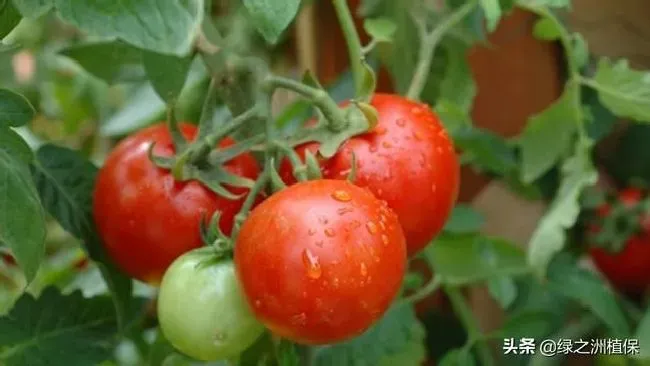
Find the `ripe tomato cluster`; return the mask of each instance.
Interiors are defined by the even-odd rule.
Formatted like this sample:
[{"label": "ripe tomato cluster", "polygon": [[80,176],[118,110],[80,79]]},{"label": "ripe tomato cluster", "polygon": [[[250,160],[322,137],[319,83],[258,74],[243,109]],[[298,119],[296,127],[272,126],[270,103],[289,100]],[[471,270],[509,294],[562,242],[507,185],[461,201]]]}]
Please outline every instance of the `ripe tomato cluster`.
[{"label": "ripe tomato cluster", "polygon": [[[421,251],[441,230],[455,203],[459,184],[459,165],[453,145],[436,115],[426,106],[395,95],[377,94],[371,101],[380,119],[374,130],[349,138],[330,159],[319,157],[322,179],[297,182],[289,160],[280,162],[278,172],[287,187],[258,202],[247,216],[235,238],[232,255],[217,255],[213,248],[202,248],[201,219],[220,212],[220,230],[228,236],[244,199],[232,200],[220,197],[199,183],[175,181],[171,173],[154,165],[148,158],[148,147],[155,142],[154,152],[161,157],[174,154],[172,140],[166,126],[159,125],[143,130],[123,140],[111,154],[98,175],[94,200],[95,222],[109,254],[124,272],[139,280],[160,285],[158,312],[161,328],[172,344],[185,353],[203,361],[233,357],[251,345],[264,329],[296,343],[311,345],[337,343],[359,335],[380,319],[399,294],[409,257]],[[226,163],[228,172],[253,179],[261,172],[252,154],[244,153]],[[296,145],[297,156],[304,157],[307,150],[317,154],[318,143]],[[196,135],[195,127],[184,124],[181,131],[189,141]],[[350,183],[346,178],[353,168],[355,179]],[[220,146],[233,143],[225,139]],[[188,312],[192,313],[191,321],[187,321]]]}]

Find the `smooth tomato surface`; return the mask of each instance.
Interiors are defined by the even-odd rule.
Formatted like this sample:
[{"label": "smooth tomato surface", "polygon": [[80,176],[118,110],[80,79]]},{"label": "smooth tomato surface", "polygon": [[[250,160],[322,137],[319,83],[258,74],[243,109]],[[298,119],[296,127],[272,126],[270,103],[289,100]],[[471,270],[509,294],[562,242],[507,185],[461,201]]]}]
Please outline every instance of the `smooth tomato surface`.
[{"label": "smooth tomato surface", "polygon": [[158,317],[161,329],[165,336],[175,348],[192,357],[204,361],[211,361],[230,358],[236,356],[252,345],[265,329],[255,318],[244,298],[237,280],[233,263],[230,259],[217,261],[212,248],[204,247],[186,253],[173,262],[164,276],[160,288],[158,302]]},{"label": "smooth tomato surface", "polygon": [[235,246],[235,265],[245,294],[257,318],[274,333],[298,343],[307,344],[327,344],[342,341],[361,334],[383,315],[400,289],[406,266],[406,253],[405,240],[397,218],[390,208],[367,190],[341,180],[317,180],[295,184],[273,195],[254,209],[243,225]]},{"label": "smooth tomato surface", "polygon": [[[243,203],[243,199],[233,201],[216,195],[197,181],[177,182],[168,171],[158,168],[149,160],[147,152],[150,144],[155,142],[154,153],[161,156],[171,156],[174,150],[169,132],[163,123],[140,131],[120,142],[108,157],[98,175],[94,192],[93,213],[95,222],[109,254],[121,269],[134,278],[155,285],[159,283],[167,267],[180,255],[202,245],[199,228],[202,214],[209,219],[216,210],[222,211],[220,226],[227,235],[231,231],[234,217]],[[255,179],[259,171],[257,163],[251,155],[243,154],[228,162],[226,169],[231,173]],[[187,139],[193,139],[197,131],[195,125],[181,124],[181,131]],[[223,147],[233,144],[233,140],[226,139],[219,144]],[[234,193],[243,193],[242,189],[230,189]]]},{"label": "smooth tomato surface", "polygon": [[[354,137],[343,144],[336,155],[329,159],[321,159],[321,167],[324,178],[333,179],[346,179],[351,169],[353,152],[358,163],[355,184],[369,189],[379,198],[385,200],[398,216],[406,237],[409,256],[419,252],[440,232],[448,218],[457,199],[460,181],[460,168],[453,144],[440,120],[428,106],[416,103],[400,96],[388,94],[376,94],[371,103],[377,109],[379,116],[379,123],[372,132]],[[295,183],[291,164],[285,159],[280,170],[281,177],[288,183]],[[315,153],[319,146],[316,142],[299,146],[296,150],[302,158],[307,149]]]},{"label": "smooth tomato surface", "polygon": [[[639,294],[645,291],[650,284],[650,222],[645,218],[641,232],[629,238],[625,243],[624,249],[617,253],[610,252],[605,249],[597,247],[590,248],[590,253],[595,265],[615,287],[626,292]],[[620,192],[618,196],[619,201],[627,206],[631,206],[637,203],[642,197],[642,192],[634,188],[628,188]],[[611,211],[611,207],[607,204],[601,206],[597,209],[597,213],[601,218],[605,218]],[[592,232],[597,232],[599,228],[592,228]]]}]

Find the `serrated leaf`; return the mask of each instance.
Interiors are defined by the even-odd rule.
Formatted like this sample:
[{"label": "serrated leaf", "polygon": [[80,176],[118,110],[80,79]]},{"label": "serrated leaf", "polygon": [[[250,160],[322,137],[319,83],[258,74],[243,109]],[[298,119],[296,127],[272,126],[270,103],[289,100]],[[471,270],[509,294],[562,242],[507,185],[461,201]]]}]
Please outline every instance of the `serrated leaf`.
[{"label": "serrated leaf", "polygon": [[34,109],[26,98],[19,94],[13,92],[9,90],[0,88],[0,126],[13,127],[19,127],[24,125],[31,121],[35,113]]},{"label": "serrated leaf", "polygon": [[13,130],[7,127],[0,127],[0,149],[4,150],[18,160],[28,165],[33,160],[34,156],[32,150],[22,137]]},{"label": "serrated leaf", "polygon": [[650,306],[646,310],[644,315],[637,327],[633,338],[639,340],[640,351],[638,355],[631,356],[640,359],[650,359]]},{"label": "serrated leaf", "polygon": [[409,366],[420,365],[426,357],[426,350],[424,346],[425,332],[424,328],[418,320],[412,307],[408,305],[394,305],[377,323],[362,335],[349,341],[338,344],[318,347],[313,348],[313,366],[368,366],[385,365],[392,359],[402,356],[400,365]]},{"label": "serrated leaf", "polygon": [[436,113],[440,118],[446,130],[453,135],[457,130],[465,128],[471,128],[472,122],[468,112],[459,105],[449,100],[442,98],[438,99],[434,109]]},{"label": "serrated leaf", "polygon": [[103,277],[112,293],[120,326],[126,326],[126,317],[131,307],[132,281],[115,268],[114,264],[109,260],[96,230],[92,214],[92,198],[95,180],[98,170],[93,164],[85,159],[75,151],[52,145],[44,145],[36,153],[37,162],[33,167],[32,172],[33,178],[45,208],[59,223],[65,230],[82,241],[91,259],[95,261],[100,268]]},{"label": "serrated leaf", "polygon": [[397,29],[397,25],[391,20],[387,18],[381,17],[382,18],[366,19],[364,22],[364,28],[367,33],[374,39],[379,42],[392,42]]},{"label": "serrated leaf", "polygon": [[182,58],[150,52],[144,52],[143,59],[146,74],[154,89],[157,93],[167,104],[177,99],[186,81],[192,61],[192,57],[186,57]]},{"label": "serrated leaf", "polygon": [[21,19],[21,15],[18,11],[14,6],[11,0],[0,0],[0,41],[5,37],[17,26]]},{"label": "serrated leaf", "polygon": [[557,194],[553,200],[549,209],[541,220],[530,239],[527,257],[530,264],[539,275],[545,275],[547,267],[554,255],[563,249],[566,239],[565,230],[574,225],[580,212],[580,206],[579,197],[584,189],[595,184],[598,178],[598,174],[594,167],[590,157],[591,149],[591,143],[587,141],[578,141],[574,155],[566,160],[562,168],[562,180]]},{"label": "serrated leaf", "polygon": [[282,1],[272,0],[242,0],[249,14],[252,22],[260,33],[269,44],[274,44],[278,41],[280,36],[293,20],[297,14],[300,7],[300,0],[286,0]]},{"label": "serrated leaf", "polygon": [[15,6],[24,17],[35,19],[41,16],[50,10],[53,6],[54,0],[12,0]]},{"label": "serrated leaf", "polygon": [[134,81],[143,79],[145,75],[142,65],[142,51],[123,42],[117,41],[105,41],[101,42],[86,43],[72,46],[60,51],[60,54],[71,58],[74,60],[88,72],[110,84],[120,81]]},{"label": "serrated leaf", "polygon": [[432,266],[433,270],[443,283],[454,285],[463,285],[482,281],[501,276],[513,276],[528,273],[524,252],[516,246],[502,239],[485,237],[478,235],[449,235],[443,234],[424,250],[425,256]]},{"label": "serrated leaf", "polygon": [[513,149],[506,142],[503,138],[490,131],[482,129],[470,127],[457,129],[452,135],[456,146],[462,151],[464,159],[484,171],[503,176],[507,175],[517,170],[517,161]]},{"label": "serrated leaf", "polygon": [[551,19],[544,17],[546,18],[542,18],[535,23],[533,30],[533,34],[536,38],[541,40],[552,41],[556,40],[560,38],[563,30],[557,26],[559,25]]},{"label": "serrated leaf", "polygon": [[36,300],[29,294],[24,294],[17,302],[7,317],[0,318],[0,359],[13,366],[42,366],[56,364],[75,366],[97,365],[111,356],[116,339],[117,323],[109,298],[105,297],[97,297],[86,299],[77,291],[65,296],[53,287],[48,287],[41,294]]},{"label": "serrated leaf", "polygon": [[185,56],[190,52],[203,20],[204,12],[204,0],[169,0],[165,1],[151,0],[129,0],[102,2],[79,0],[54,0],[59,14],[64,20],[92,35],[110,38],[117,38],[137,47],[165,54],[180,56]]},{"label": "serrated leaf", "polygon": [[580,101],[575,100],[576,95],[569,87],[560,98],[549,107],[540,113],[530,118],[523,132],[519,143],[521,150],[521,180],[526,183],[531,183],[548,171],[560,160],[570,147],[573,135],[581,121],[577,120],[576,105],[581,108]]},{"label": "serrated leaf", "polygon": [[25,163],[15,157],[6,150],[0,148],[0,241],[10,248],[18,264],[23,271],[28,282],[34,278],[44,257],[45,251],[45,239],[46,233],[44,213],[36,190],[30,176],[29,171]]},{"label": "serrated leaf", "polygon": [[502,13],[501,4],[500,6],[499,0],[478,0],[483,10],[485,15],[487,28],[489,32],[493,32],[496,28],[500,20]]},{"label": "serrated leaf", "polygon": [[443,230],[448,233],[467,233],[478,232],[481,228],[484,222],[484,217],[470,206],[463,204],[457,204],[454,208],[450,216],[445,225]]},{"label": "serrated leaf", "polygon": [[517,294],[517,288],[515,283],[513,279],[509,277],[505,276],[500,276],[488,279],[487,284],[488,290],[490,294],[500,305],[504,310],[510,307],[516,298]]},{"label": "serrated leaf", "polygon": [[558,257],[549,267],[548,272],[548,285],[555,292],[575,301],[589,309],[611,330],[614,337],[630,337],[630,329],[621,307],[617,303],[615,295],[612,290],[606,287],[605,283],[601,280],[593,273],[581,268],[568,256]]},{"label": "serrated leaf", "polygon": [[593,79],[587,81],[587,85],[594,87],[599,93],[600,98],[603,104],[615,114],[620,117],[633,119],[642,122],[650,122],[650,73],[645,71],[638,71],[630,68],[627,60],[620,60],[614,63],[606,59],[601,59]]}]

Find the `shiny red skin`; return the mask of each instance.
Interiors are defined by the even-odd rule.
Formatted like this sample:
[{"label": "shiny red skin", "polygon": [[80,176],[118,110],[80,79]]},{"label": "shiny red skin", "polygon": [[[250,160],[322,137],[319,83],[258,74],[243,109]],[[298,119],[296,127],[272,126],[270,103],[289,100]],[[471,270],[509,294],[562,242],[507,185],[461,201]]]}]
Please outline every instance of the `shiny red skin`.
[{"label": "shiny red skin", "polygon": [[275,334],[301,344],[332,344],[360,335],[383,315],[397,295],[403,280],[407,262],[405,239],[397,218],[390,208],[367,190],[341,180],[316,180],[296,184],[276,193],[254,209],[243,225],[235,246],[234,259],[240,281],[248,302],[259,320]]},{"label": "shiny red skin", "polygon": [[[647,289],[650,284],[650,221],[642,225],[644,229],[642,232],[628,239],[623,250],[618,253],[612,253],[602,248],[594,247],[590,248],[590,254],[595,265],[615,287],[625,292],[637,294],[643,293]],[[637,189],[631,187],[620,192],[618,199],[624,204],[632,206],[642,198],[642,193]],[[603,205],[597,209],[598,215],[603,218],[610,212],[610,205]],[[599,230],[596,228],[592,228],[591,232]]]},{"label": "shiny red skin", "polygon": [[[355,184],[369,189],[379,198],[385,200],[398,216],[406,237],[409,257],[422,250],[442,229],[450,214],[457,199],[460,181],[460,165],[453,144],[440,120],[428,106],[414,102],[397,95],[385,94],[376,94],[371,102],[379,114],[379,122],[375,129],[368,133],[356,136],[346,141],[332,158],[320,160],[323,177],[330,179],[346,179],[351,168],[353,152],[357,161],[357,171]],[[296,181],[292,172],[293,168],[288,160],[284,160],[280,168],[280,176],[290,185]],[[296,151],[303,158],[307,149],[314,153],[318,150],[318,143],[308,143],[297,147]]]},{"label": "shiny red skin", "polygon": [[[161,156],[171,156],[175,150],[167,127],[162,123],[139,131],[121,141],[109,155],[98,175],[94,192],[93,211],[95,223],[109,255],[123,271],[132,277],[152,285],[158,285],[166,269],[177,257],[190,250],[203,245],[200,234],[200,222],[203,214],[208,220],[217,209],[222,212],[220,227],[227,235],[231,232],[234,218],[243,203],[243,199],[232,201],[217,195],[196,181],[176,182],[169,171],[157,167],[149,160],[147,151],[151,143],[155,142],[154,154]],[[233,174],[255,179],[259,172],[258,164],[250,154],[242,154],[227,163],[226,169]],[[195,126],[181,123],[181,130],[186,139],[194,140],[197,130]],[[234,144],[232,139],[224,139],[219,145],[223,147]],[[232,193],[245,193],[244,189],[231,188]]]}]

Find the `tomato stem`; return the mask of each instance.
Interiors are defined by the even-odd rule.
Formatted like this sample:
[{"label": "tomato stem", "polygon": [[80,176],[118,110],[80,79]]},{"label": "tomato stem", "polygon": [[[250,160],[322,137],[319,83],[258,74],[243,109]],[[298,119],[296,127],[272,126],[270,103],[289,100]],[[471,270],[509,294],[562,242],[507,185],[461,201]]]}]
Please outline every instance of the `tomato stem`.
[{"label": "tomato stem", "polygon": [[347,45],[356,93],[355,94],[358,98],[363,92],[364,67],[363,62],[363,48],[354,21],[354,19],[349,8],[347,0],[333,0],[333,4]]},{"label": "tomato stem", "polygon": [[456,10],[451,14],[442,22],[435,27],[432,31],[428,32],[423,20],[418,17],[414,17],[420,28],[420,52],[419,57],[413,77],[406,95],[407,98],[418,101],[423,91],[430,73],[431,66],[436,49],[446,33],[469,14],[474,8],[476,4],[472,1],[465,4]]},{"label": "tomato stem", "polygon": [[494,365],[494,361],[493,356],[489,348],[482,339],[483,339],[479,325],[471,309],[459,289],[449,286],[445,286],[445,291],[449,298],[455,312],[464,326],[468,333],[468,344],[475,344],[478,356],[480,360],[479,364],[486,366],[490,366]]},{"label": "tomato stem", "polygon": [[278,88],[283,88],[294,92],[311,101],[324,115],[328,122],[328,126],[335,131],[343,131],[349,124],[343,111],[329,94],[325,90],[312,87],[294,80],[274,75],[270,75],[266,77],[265,82],[271,89]]},{"label": "tomato stem", "polygon": [[434,278],[429,281],[425,286],[421,287],[418,291],[411,295],[403,298],[402,301],[409,303],[415,303],[426,298],[431,294],[438,290],[442,286],[442,282],[438,276],[434,276]]},{"label": "tomato stem", "polygon": [[176,152],[184,151],[187,145],[187,141],[182,134],[180,130],[178,122],[175,115],[174,106],[170,104],[167,109],[167,126],[171,135],[173,144]]},{"label": "tomato stem", "polygon": [[214,131],[216,127],[214,121],[214,116],[216,104],[217,85],[217,81],[215,78],[211,78],[207,93],[203,104],[199,122],[197,136],[197,140],[201,140]]}]

